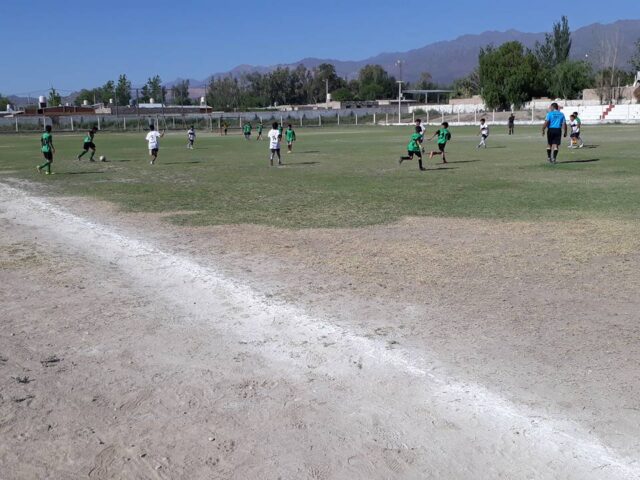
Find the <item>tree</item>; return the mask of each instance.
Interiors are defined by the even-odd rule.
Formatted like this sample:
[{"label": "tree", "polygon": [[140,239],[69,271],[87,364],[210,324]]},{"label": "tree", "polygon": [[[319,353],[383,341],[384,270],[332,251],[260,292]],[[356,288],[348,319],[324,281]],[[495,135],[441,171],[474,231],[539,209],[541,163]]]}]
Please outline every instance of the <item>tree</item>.
[{"label": "tree", "polygon": [[351,90],[347,87],[342,87],[332,92],[332,97],[334,101],[340,102],[353,101],[355,98],[355,96]]},{"label": "tree", "polygon": [[343,79],[338,76],[334,65],[326,63],[324,63],[317,66],[312,72],[313,79],[311,84],[310,101],[312,103],[318,103],[325,100],[327,87],[329,92],[335,97],[335,93],[336,91],[345,87],[346,83]]},{"label": "tree", "polygon": [[6,111],[7,107],[8,104],[10,103],[8,98],[3,96],[4,95],[0,94],[0,110],[5,111]]},{"label": "tree", "polygon": [[128,105],[131,99],[131,82],[127,78],[125,74],[121,74],[115,87],[115,100],[119,106],[124,106]]},{"label": "tree", "polygon": [[468,75],[454,81],[451,89],[454,91],[453,96],[456,98],[469,98],[475,95],[479,95],[481,90],[480,87],[480,80],[478,67]]},{"label": "tree", "polygon": [[551,74],[548,84],[550,93],[553,98],[572,99],[578,98],[584,89],[589,88],[593,85],[593,74],[591,65],[587,62],[581,61],[565,61],[555,67]]},{"label": "tree", "polygon": [[108,104],[111,100],[115,101],[115,82],[112,80],[108,80],[103,86],[99,88],[99,97],[100,101],[104,104]]},{"label": "tree", "polygon": [[181,80],[176,83],[171,89],[171,94],[174,104],[181,105],[191,105],[191,99],[189,95],[189,80]]},{"label": "tree", "polygon": [[60,94],[52,87],[49,92],[48,101],[48,105],[51,106],[56,106],[61,105],[62,99]]},{"label": "tree", "polygon": [[540,94],[542,90],[539,77],[540,65],[534,54],[518,42],[507,42],[496,49],[491,46],[481,49],[479,60],[479,77],[482,97],[489,108],[510,109],[512,105],[518,108],[525,102],[529,100],[534,96]]},{"label": "tree", "polygon": [[360,100],[375,100],[383,98],[393,98],[395,87],[395,78],[390,76],[380,65],[373,65],[369,64],[361,69],[358,76],[359,87],[358,92],[358,96]]},{"label": "tree", "polygon": [[565,62],[569,59],[572,43],[570,30],[567,16],[562,16],[559,22],[554,23],[552,33],[545,34],[545,41],[542,45],[537,41],[535,47],[536,57],[541,66],[546,69],[552,69],[558,65]]},{"label": "tree", "polygon": [[166,94],[166,88],[162,86],[161,76],[157,75],[148,79],[146,84],[142,87],[141,92],[141,100],[144,102],[149,102],[152,98],[156,102],[161,102],[165,100]]}]

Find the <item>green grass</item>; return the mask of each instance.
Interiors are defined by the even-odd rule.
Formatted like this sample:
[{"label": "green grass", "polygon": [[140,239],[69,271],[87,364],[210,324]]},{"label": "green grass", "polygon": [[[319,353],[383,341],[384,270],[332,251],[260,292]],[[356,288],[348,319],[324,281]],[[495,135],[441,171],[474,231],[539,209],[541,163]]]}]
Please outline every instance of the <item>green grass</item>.
[{"label": "green grass", "polygon": [[53,176],[38,176],[34,167],[40,160],[38,135],[0,135],[0,179],[21,178],[48,185],[47,193],[85,196],[115,202],[125,210],[155,212],[182,212],[170,217],[177,223],[195,225],[251,223],[295,228],[359,226],[391,222],[405,216],[437,216],[537,220],[561,220],[581,218],[636,218],[640,201],[640,160],[637,153],[639,126],[585,127],[586,142],[597,147],[569,151],[564,144],[557,166],[547,165],[544,141],[538,128],[518,128],[516,137],[507,137],[500,127],[494,127],[487,150],[476,150],[476,128],[452,128],[453,139],[448,148],[449,165],[436,165],[439,159],[425,161],[429,171],[419,173],[415,161],[398,166],[397,159],[404,152],[412,128],[374,127],[312,128],[298,129],[294,155],[283,154],[285,168],[268,168],[268,142],[247,142],[238,135],[226,137],[200,132],[194,152],[186,149],[186,134],[170,134],[163,139],[158,165],[149,166],[144,133],[96,135],[97,152],[108,156],[110,163],[77,162],[75,158],[81,147],[83,134],[54,136],[57,151]]}]

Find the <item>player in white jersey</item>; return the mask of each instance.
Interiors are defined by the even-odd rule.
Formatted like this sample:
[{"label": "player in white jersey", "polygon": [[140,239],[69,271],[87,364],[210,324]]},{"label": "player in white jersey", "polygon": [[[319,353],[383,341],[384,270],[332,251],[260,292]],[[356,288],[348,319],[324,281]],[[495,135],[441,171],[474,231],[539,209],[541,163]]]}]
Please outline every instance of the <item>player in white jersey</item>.
[{"label": "player in white jersey", "polygon": [[[580,129],[581,125],[576,115],[572,114],[570,117],[570,122],[569,124],[571,128],[571,132],[570,136],[571,140],[568,148],[579,148],[578,142],[582,142],[580,135]],[[582,143],[581,147],[584,144]]]},{"label": "player in white jersey", "polygon": [[278,160],[278,165],[282,165],[280,150],[280,143],[282,139],[282,134],[278,128],[279,126],[277,122],[274,122],[271,129],[268,134],[270,153],[270,165],[273,166],[274,158],[277,154]]},{"label": "player in white jersey", "polygon": [[[415,125],[420,128],[420,132],[422,136],[422,140],[424,141],[424,137],[426,132],[426,127],[422,124],[422,120],[419,118],[415,120]],[[423,145],[421,148],[422,153],[425,153],[425,149]]]},{"label": "player in white jersey", "polygon": [[158,155],[159,149],[159,139],[163,137],[165,132],[159,133],[161,132],[156,131],[154,126],[150,124],[150,130],[146,137],[148,144],[149,153],[152,158],[149,164],[154,165]]},{"label": "player in white jersey", "polygon": [[487,146],[486,141],[489,135],[489,127],[484,118],[480,119],[480,124],[479,129],[480,127],[479,135],[481,136],[481,140],[479,144],[478,143],[477,148],[481,148],[482,147],[487,148]]},{"label": "player in white jersey", "polygon": [[573,112],[574,121],[575,121],[577,125],[577,130],[575,138],[575,142],[574,143],[573,130],[573,124],[572,127],[572,141],[570,145],[570,148],[572,144],[574,148],[584,148],[584,142],[582,136],[582,123],[580,118],[578,112]]},{"label": "player in white jersey", "polygon": [[196,136],[195,130],[194,126],[191,126],[187,133],[188,139],[187,149],[193,149],[194,144]]}]

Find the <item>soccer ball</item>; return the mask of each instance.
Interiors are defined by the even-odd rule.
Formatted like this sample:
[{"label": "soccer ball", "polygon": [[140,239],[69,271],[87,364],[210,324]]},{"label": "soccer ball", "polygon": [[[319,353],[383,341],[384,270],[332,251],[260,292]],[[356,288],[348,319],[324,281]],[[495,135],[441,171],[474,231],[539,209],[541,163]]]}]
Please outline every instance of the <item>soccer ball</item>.
[{"label": "soccer ball", "polygon": [[107,160],[106,156],[100,156],[99,159],[102,162],[106,162]]}]

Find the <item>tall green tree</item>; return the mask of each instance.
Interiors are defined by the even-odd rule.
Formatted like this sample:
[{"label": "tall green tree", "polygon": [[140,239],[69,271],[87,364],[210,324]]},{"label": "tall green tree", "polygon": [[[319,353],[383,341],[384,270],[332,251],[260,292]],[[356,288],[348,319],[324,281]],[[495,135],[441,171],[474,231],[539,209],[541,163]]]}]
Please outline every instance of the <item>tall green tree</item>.
[{"label": "tall green tree", "polygon": [[568,61],[572,44],[570,27],[566,16],[562,16],[559,22],[553,24],[552,32],[545,34],[545,41],[541,44],[537,42],[535,48],[536,56],[541,66],[547,69],[551,69],[560,64]]},{"label": "tall green tree", "polygon": [[174,104],[181,105],[191,105],[191,99],[189,95],[189,87],[190,83],[189,80],[181,80],[171,87],[171,96]]},{"label": "tall green tree", "polygon": [[61,104],[62,100],[61,95],[52,87],[49,92],[48,99],[48,106],[57,106]]},{"label": "tall green tree", "polygon": [[362,68],[359,73],[358,78],[359,85],[358,96],[360,100],[375,100],[385,98],[393,98],[395,91],[395,78],[389,75],[384,68],[379,65],[373,65],[369,64]]},{"label": "tall green tree", "polygon": [[503,109],[508,110],[512,105],[518,108],[543,90],[539,79],[540,66],[536,56],[519,42],[507,42],[498,48],[488,47],[481,49],[479,60],[479,72],[481,95],[489,108]]},{"label": "tall green tree", "polygon": [[342,78],[338,76],[334,64],[324,63],[314,68],[312,74],[313,78],[312,83],[311,94],[309,100],[312,103],[316,103],[325,102],[327,86],[330,94],[346,86],[346,82]]},{"label": "tall green tree", "polygon": [[152,98],[157,104],[165,100],[166,94],[166,88],[162,86],[162,82],[159,75],[155,75],[154,77],[149,78],[146,84],[142,88],[140,92],[141,102],[149,102]]},{"label": "tall green tree", "polygon": [[115,87],[115,97],[114,101],[117,101],[117,105],[124,106],[128,105],[131,99],[131,82],[127,78],[125,74],[121,74],[118,79],[117,83]]},{"label": "tall green tree", "polygon": [[547,83],[548,83],[549,92],[552,98],[575,99],[580,97],[584,89],[591,88],[594,84],[594,79],[591,64],[583,61],[566,61],[554,67],[552,71]]},{"label": "tall green tree", "polygon": [[5,98],[0,92],[0,110],[5,111],[6,111],[7,105],[9,104],[9,100],[6,96]]}]

